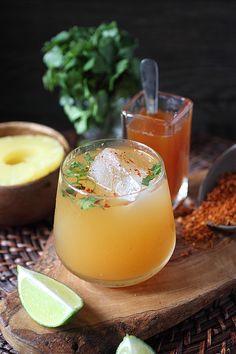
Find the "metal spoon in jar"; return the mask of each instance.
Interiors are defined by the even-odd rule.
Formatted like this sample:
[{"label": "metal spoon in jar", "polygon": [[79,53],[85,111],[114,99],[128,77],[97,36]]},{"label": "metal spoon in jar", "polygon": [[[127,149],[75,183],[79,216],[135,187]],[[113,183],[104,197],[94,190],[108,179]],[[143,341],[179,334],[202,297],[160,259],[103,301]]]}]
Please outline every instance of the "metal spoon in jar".
[{"label": "metal spoon in jar", "polygon": [[[206,199],[208,193],[212,191],[216,184],[219,177],[228,172],[236,172],[236,144],[234,144],[221,155],[217,159],[210,169],[207,175],[202,182],[199,189],[198,198],[198,206]],[[236,235],[236,225],[228,225],[216,224],[212,222],[208,221],[207,225],[217,230],[222,232]]]},{"label": "metal spoon in jar", "polygon": [[148,114],[154,114],[158,112],[158,99],[159,79],[158,66],[155,60],[146,58],[141,61],[140,68],[142,86],[144,93],[146,108]]}]

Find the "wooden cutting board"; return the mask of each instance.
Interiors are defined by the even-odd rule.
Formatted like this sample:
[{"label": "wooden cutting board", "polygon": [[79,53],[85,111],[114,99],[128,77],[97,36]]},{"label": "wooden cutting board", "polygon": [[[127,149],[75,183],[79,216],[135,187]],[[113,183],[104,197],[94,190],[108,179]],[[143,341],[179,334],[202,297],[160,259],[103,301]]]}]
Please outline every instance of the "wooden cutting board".
[{"label": "wooden cutting board", "polygon": [[[38,262],[35,269],[49,275],[71,287],[81,295],[85,302],[85,306],[69,324],[57,329],[50,329],[40,326],[31,319],[20,304],[17,292],[10,293],[0,304],[0,326],[5,339],[18,351],[25,354],[38,353],[77,353],[86,354],[107,353],[112,354],[122,338],[126,333],[133,334],[144,339],[175,325],[209,304],[215,299],[220,297],[231,291],[236,284],[236,241],[228,238],[219,238],[213,249],[197,250],[185,257],[180,255],[190,247],[183,240],[180,233],[178,233],[177,246],[173,257],[166,267],[158,274],[147,281],[135,286],[117,289],[105,288],[82,281],[67,271],[56,256],[51,235],[42,257]],[[197,173],[191,179],[190,192],[195,199],[200,181],[205,173]]]}]

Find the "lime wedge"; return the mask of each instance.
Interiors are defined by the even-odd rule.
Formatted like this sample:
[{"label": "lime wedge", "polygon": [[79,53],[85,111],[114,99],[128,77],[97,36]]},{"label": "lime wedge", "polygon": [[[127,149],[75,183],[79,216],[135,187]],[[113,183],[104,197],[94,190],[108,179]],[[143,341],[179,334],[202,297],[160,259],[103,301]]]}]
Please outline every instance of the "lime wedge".
[{"label": "lime wedge", "polygon": [[155,354],[155,352],[150,346],[140,339],[134,336],[130,335],[126,335],[123,339],[123,340],[119,345],[116,351],[116,354]]},{"label": "lime wedge", "polygon": [[29,270],[23,267],[18,265],[17,269],[18,273],[18,290],[20,299],[23,306],[32,319],[44,326],[49,327],[56,327],[60,326],[66,322],[79,310],[83,307],[83,301],[79,295],[63,284],[49,277],[37,272]]}]

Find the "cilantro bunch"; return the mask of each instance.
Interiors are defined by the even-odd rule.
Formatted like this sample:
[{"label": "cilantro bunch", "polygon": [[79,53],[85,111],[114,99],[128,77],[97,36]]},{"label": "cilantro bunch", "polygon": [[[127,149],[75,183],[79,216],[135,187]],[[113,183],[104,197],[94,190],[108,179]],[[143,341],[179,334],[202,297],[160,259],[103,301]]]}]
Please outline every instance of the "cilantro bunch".
[{"label": "cilantro bunch", "polygon": [[92,27],[80,27],[76,26],[71,28],[67,31],[63,31],[44,44],[43,51],[44,52],[43,61],[47,67],[47,69],[43,77],[43,82],[44,86],[47,90],[52,91],[59,88],[59,102],[69,119],[73,124],[77,133],[81,134],[87,131],[92,126],[104,127],[109,125],[107,117],[119,112],[124,101],[122,99],[127,98],[134,94],[139,88],[139,62],[138,58],[134,56],[134,51],[137,46],[137,42],[130,36],[128,32],[119,29],[116,22],[102,24],[96,28]]}]

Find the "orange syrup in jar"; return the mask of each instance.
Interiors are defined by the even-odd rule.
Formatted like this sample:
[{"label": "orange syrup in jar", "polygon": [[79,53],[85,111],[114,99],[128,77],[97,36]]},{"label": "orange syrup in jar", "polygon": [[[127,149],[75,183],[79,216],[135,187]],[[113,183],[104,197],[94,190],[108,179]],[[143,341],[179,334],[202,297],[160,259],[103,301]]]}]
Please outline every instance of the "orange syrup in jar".
[{"label": "orange syrup in jar", "polygon": [[186,178],[188,173],[189,151],[191,128],[191,121],[192,111],[188,111],[180,123],[176,122],[176,117],[173,112],[159,110],[157,114],[151,115],[147,113],[144,109],[141,109],[139,113],[133,115],[133,119],[127,123],[126,129],[127,133],[127,138],[143,143],[149,146],[159,153],[164,160],[172,202],[176,198],[184,178]]}]

